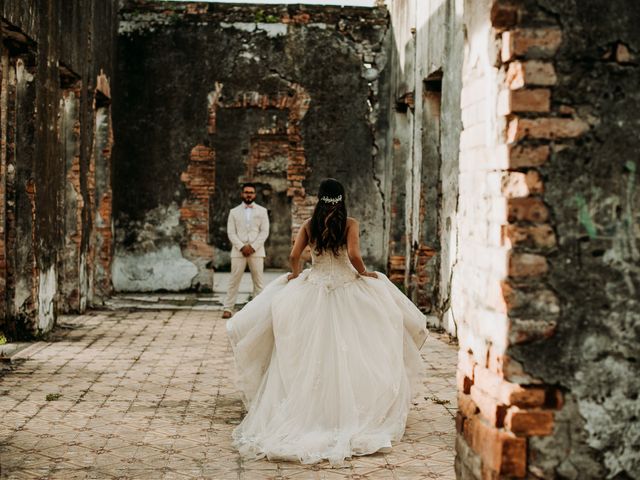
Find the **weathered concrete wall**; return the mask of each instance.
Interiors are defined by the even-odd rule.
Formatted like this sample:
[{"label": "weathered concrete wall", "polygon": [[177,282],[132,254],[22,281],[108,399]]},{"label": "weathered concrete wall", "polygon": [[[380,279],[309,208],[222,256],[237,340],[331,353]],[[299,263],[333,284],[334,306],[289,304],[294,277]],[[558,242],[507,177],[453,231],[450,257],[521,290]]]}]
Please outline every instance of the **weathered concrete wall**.
[{"label": "weathered concrete wall", "polygon": [[[101,71],[111,76],[115,48],[116,2],[96,2],[78,0],[41,2],[0,2],[2,29],[0,102],[2,146],[1,163],[0,211],[2,235],[0,239],[0,291],[0,330],[12,339],[47,332],[53,325],[58,311],[83,310],[94,286],[86,280],[80,288],[83,278],[92,279],[94,266],[90,258],[91,246],[96,235],[93,226],[93,186],[90,181],[94,130],[94,91],[108,89],[107,77],[103,76],[103,86],[96,85]],[[76,220],[72,230],[68,221],[71,216]],[[74,244],[73,252],[69,252],[65,245]],[[72,199],[64,192],[73,192]]]},{"label": "weathered concrete wall", "polygon": [[117,89],[127,93],[115,104],[115,202],[117,244],[113,269],[115,286],[120,290],[209,289],[212,285],[213,267],[223,267],[228,261],[229,243],[226,236],[227,210],[239,202],[239,183],[250,179],[258,183],[258,202],[269,208],[273,232],[267,245],[267,265],[285,267],[290,239],[313,206],[313,195],[323,177],[332,176],[342,180],[353,198],[347,199],[351,214],[361,219],[365,257],[374,267],[385,264],[387,245],[378,232],[386,221],[383,182],[385,160],[383,147],[376,144],[386,118],[379,118],[380,96],[387,93],[385,73],[387,22],[385,9],[288,6],[234,6],[219,4],[182,4],[131,2],[121,11]]},{"label": "weathered concrete wall", "polygon": [[461,478],[484,478],[495,475],[537,478],[639,478],[638,411],[638,295],[639,277],[637,161],[627,154],[638,150],[638,138],[625,129],[637,120],[640,77],[635,57],[640,39],[636,27],[640,14],[636,2],[508,1],[467,2],[465,12],[467,42],[461,103],[464,129],[460,145],[459,266],[468,285],[461,293],[467,306],[457,324],[460,344],[457,470]]},{"label": "weathered concrete wall", "polygon": [[464,37],[462,19],[462,2],[453,0],[441,1],[404,0],[388,2],[391,20],[391,79],[392,102],[387,155],[393,162],[393,181],[389,203],[391,220],[389,270],[393,280],[406,286],[409,295],[429,316],[431,325],[445,328],[454,334],[456,330],[452,292],[454,276],[453,267],[458,258],[456,213],[458,204],[458,151],[461,128],[460,97]]},{"label": "weathered concrete wall", "polygon": [[[543,285],[555,293],[560,310],[556,316],[539,315],[529,307],[520,309],[512,330],[534,331],[524,341],[511,343],[508,354],[521,363],[528,374],[565,391],[566,405],[557,417],[553,436],[531,440],[529,453],[531,466],[544,474],[575,478],[640,478],[640,430],[638,393],[640,389],[640,299],[640,161],[637,154],[640,144],[637,132],[640,103],[640,29],[640,3],[626,0],[578,2],[562,0],[525,3],[518,10],[521,19],[517,25],[507,24],[516,47],[527,32],[526,27],[544,22],[546,43],[554,34],[561,37],[560,47],[549,62],[550,113],[541,115],[564,119],[576,134],[574,139],[561,140],[557,127],[547,135],[548,119],[537,117],[530,122],[528,140],[544,143],[550,138],[550,157],[539,169],[544,183],[544,198],[557,239],[557,247],[551,252],[529,242],[522,248],[547,257],[547,273],[526,288],[535,290]],[[541,54],[532,51],[526,58],[532,59]]]},{"label": "weathered concrete wall", "polygon": [[394,280],[405,285],[414,300],[437,317],[430,320],[456,334],[460,344],[458,372],[459,403],[456,469],[460,478],[639,478],[638,365],[639,286],[638,167],[632,152],[638,151],[637,122],[640,78],[638,60],[640,7],[632,1],[600,2],[497,0],[421,2],[390,1],[392,46],[390,75],[393,98],[388,147],[390,190],[389,264]]}]

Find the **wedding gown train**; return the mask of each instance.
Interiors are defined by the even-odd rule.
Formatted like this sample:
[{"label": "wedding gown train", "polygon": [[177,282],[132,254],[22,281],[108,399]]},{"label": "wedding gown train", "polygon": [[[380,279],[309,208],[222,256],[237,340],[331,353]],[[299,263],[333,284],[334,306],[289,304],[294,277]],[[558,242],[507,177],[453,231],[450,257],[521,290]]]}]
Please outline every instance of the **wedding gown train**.
[{"label": "wedding gown train", "polygon": [[388,448],[403,435],[414,383],[423,369],[419,351],[427,336],[425,316],[381,273],[378,279],[359,276],[349,261],[344,247],[338,256],[328,252],[313,256],[313,266],[288,283],[285,274],[273,281],[226,324],[235,359],[238,385],[248,412],[243,421],[233,432],[234,444],[244,458],[266,458],[314,463],[325,459],[336,465],[354,455],[364,455]]}]

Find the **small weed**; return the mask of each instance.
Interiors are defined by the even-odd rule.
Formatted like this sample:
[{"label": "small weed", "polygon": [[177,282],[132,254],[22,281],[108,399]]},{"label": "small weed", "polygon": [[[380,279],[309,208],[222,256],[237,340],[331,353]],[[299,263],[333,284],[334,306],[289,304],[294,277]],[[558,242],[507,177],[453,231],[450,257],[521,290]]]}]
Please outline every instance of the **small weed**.
[{"label": "small weed", "polygon": [[7,339],[4,333],[0,332],[0,345],[3,345],[7,343]]},{"label": "small weed", "polygon": [[50,393],[45,396],[46,401],[55,401],[59,399],[62,395],[59,393]]},{"label": "small weed", "polygon": [[255,23],[277,23],[281,20],[276,16],[271,14],[265,14],[264,10],[259,10],[254,14],[254,19]]},{"label": "small weed", "polygon": [[445,405],[450,403],[450,401],[441,399],[435,396],[431,396],[429,397],[425,397],[424,396],[425,400],[430,400],[434,403],[438,404],[439,405]]}]

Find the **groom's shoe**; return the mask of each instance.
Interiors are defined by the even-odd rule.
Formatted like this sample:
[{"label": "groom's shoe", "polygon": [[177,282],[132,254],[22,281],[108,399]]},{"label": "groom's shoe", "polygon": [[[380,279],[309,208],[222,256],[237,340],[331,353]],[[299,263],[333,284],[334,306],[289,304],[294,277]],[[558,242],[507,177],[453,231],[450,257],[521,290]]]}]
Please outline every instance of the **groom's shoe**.
[{"label": "groom's shoe", "polygon": [[225,310],[222,315],[223,320],[224,319],[228,319],[232,317],[233,315],[234,314],[230,311]]}]

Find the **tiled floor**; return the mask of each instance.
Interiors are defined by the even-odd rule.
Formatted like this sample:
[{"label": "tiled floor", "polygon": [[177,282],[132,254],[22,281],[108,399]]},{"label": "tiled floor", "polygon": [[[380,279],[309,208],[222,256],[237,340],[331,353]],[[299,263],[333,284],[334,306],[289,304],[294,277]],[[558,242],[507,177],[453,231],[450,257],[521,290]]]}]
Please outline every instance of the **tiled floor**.
[{"label": "tiled floor", "polygon": [[311,466],[263,461],[243,462],[231,446],[230,433],[244,412],[233,384],[233,367],[223,321],[218,310],[183,310],[93,312],[83,316],[61,318],[59,327],[50,342],[40,342],[22,353],[0,376],[0,477],[5,478],[168,478],[259,479],[273,478],[318,479],[364,478],[383,479],[454,478],[453,463],[455,392],[454,370],[456,351],[443,337],[432,335],[422,350],[429,367],[424,385],[410,414],[404,439],[390,453],[355,458],[343,468],[332,469],[326,464]]}]

